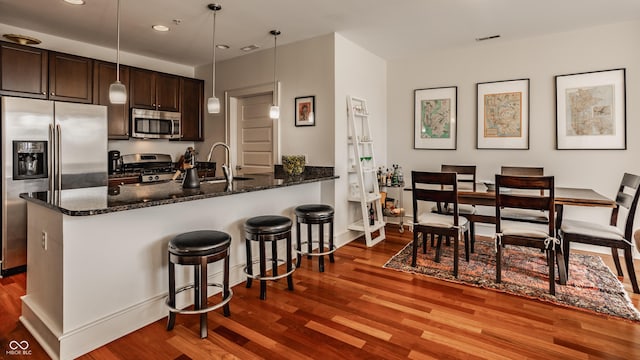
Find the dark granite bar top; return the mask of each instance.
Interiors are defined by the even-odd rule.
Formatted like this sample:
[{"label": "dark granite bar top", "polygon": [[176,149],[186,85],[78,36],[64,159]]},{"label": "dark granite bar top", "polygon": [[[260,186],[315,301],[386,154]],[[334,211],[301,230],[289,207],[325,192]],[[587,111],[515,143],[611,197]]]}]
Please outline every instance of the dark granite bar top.
[{"label": "dark granite bar top", "polygon": [[224,181],[202,181],[200,187],[196,189],[183,189],[180,181],[170,181],[158,183],[142,184],[124,184],[113,187],[100,187],[64,190],[53,193],[47,191],[20,194],[20,198],[61,212],[71,216],[82,216],[95,215],[182,202],[263,190],[336,179],[333,167],[325,167],[307,166],[303,174],[296,176],[289,176],[283,172],[281,165],[275,165],[275,173],[253,174],[242,175],[246,180],[234,180],[230,189]]}]

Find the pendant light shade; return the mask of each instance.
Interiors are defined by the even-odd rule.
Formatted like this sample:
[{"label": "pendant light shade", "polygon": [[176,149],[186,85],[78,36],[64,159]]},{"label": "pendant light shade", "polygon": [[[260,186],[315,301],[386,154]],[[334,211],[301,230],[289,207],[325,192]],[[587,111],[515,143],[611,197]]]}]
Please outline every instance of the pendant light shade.
[{"label": "pendant light shade", "polygon": [[112,83],[109,88],[109,99],[112,104],[125,104],[127,100],[127,94],[125,85],[118,80],[116,82]]},{"label": "pendant light shade", "polygon": [[220,102],[218,98],[214,96],[208,99],[207,105],[208,113],[219,113],[220,111]]},{"label": "pendant light shade", "polygon": [[127,100],[127,94],[126,87],[119,81],[120,75],[119,67],[120,65],[120,0],[118,0],[117,3],[117,51],[116,74],[116,81],[110,85],[109,90],[109,99],[112,104],[125,104]]},{"label": "pendant light shade", "polygon": [[269,115],[271,119],[278,119],[280,115],[279,106],[275,105],[270,106],[270,110]]},{"label": "pendant light shade", "polygon": [[274,78],[273,101],[272,105],[270,109],[269,115],[271,119],[279,119],[280,115],[279,107],[277,103],[277,81],[276,77],[277,45],[277,36],[281,34],[281,32],[277,30],[270,30],[270,34],[274,36],[274,59],[273,63],[274,69]]},{"label": "pendant light shade", "polygon": [[221,5],[215,4],[209,4],[208,8],[213,11],[213,19],[212,42],[212,94],[207,103],[207,109],[208,113],[215,114],[220,112],[220,101],[215,95],[216,68],[215,56],[216,54],[215,33],[216,23],[216,17],[217,11],[221,10]]}]

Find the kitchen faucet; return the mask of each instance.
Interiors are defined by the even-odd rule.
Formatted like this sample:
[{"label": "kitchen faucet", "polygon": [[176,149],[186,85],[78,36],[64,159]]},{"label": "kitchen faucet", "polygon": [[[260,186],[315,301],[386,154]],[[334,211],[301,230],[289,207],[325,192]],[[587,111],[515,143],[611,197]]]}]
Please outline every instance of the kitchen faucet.
[{"label": "kitchen faucet", "polygon": [[226,163],[221,166],[226,180],[228,185],[231,185],[233,179],[233,175],[231,163],[231,152],[230,147],[226,144],[222,142],[217,142],[212,145],[207,158],[207,162],[210,162],[211,160],[214,149],[218,146],[223,146],[226,150]]}]

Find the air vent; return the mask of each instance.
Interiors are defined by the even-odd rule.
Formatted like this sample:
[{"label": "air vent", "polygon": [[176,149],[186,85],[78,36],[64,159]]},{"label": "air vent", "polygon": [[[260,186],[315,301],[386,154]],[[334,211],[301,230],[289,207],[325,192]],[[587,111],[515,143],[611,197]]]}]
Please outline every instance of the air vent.
[{"label": "air vent", "polygon": [[477,38],[474,40],[479,41],[485,41],[487,40],[499,38],[502,35],[491,35],[493,36],[489,36]]}]

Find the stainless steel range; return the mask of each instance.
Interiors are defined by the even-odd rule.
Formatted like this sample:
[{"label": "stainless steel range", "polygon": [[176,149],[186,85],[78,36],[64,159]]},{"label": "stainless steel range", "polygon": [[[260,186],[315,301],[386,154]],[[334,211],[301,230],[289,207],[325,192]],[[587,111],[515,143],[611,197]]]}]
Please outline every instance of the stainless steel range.
[{"label": "stainless steel range", "polygon": [[145,183],[171,180],[175,172],[171,156],[166,154],[161,154],[145,153],[143,154],[126,154],[121,156],[121,172],[126,173],[140,173],[141,182]]}]

